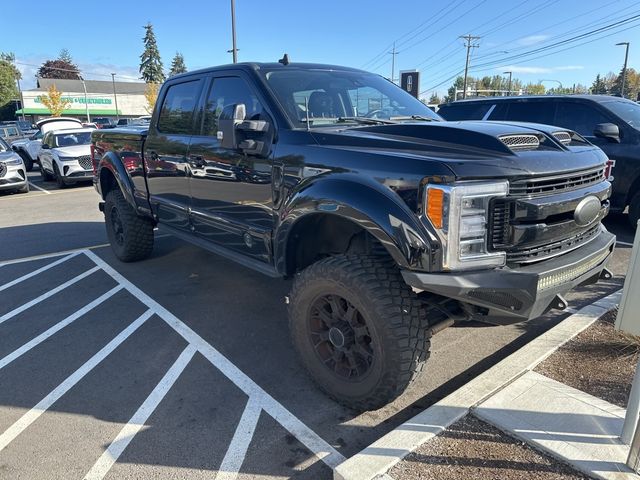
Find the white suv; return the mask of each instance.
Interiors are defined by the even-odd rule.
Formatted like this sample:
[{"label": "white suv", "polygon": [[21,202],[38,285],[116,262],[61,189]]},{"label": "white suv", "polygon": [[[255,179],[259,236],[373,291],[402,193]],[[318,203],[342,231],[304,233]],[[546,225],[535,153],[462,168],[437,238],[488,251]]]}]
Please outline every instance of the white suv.
[{"label": "white suv", "polygon": [[0,191],[4,192],[8,191],[12,191],[20,193],[25,193],[29,192],[29,185],[26,176],[26,170],[22,158],[12,150],[8,144],[2,139],[0,139]]},{"label": "white suv", "polygon": [[91,181],[93,177],[93,168],[90,148],[92,128],[80,128],[74,129],[54,130],[46,133],[43,139],[39,156],[40,160],[41,174],[44,181],[56,180],[60,188],[82,181]]}]

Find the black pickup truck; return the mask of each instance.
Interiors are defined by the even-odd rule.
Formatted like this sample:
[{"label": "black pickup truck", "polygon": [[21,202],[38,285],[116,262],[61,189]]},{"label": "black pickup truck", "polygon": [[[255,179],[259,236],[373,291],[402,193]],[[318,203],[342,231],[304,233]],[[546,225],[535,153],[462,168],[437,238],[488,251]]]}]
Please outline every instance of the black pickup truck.
[{"label": "black pickup truck", "polygon": [[400,395],[424,365],[429,354],[431,335],[456,321],[475,320],[497,324],[521,322],[568,306],[562,295],[576,286],[611,277],[606,268],[616,241],[600,222],[608,211],[611,186],[605,177],[606,155],[572,130],[526,123],[446,122],[417,100],[383,77],[350,68],[288,62],[286,57],[279,63],[251,63],[222,66],[171,77],[162,87],[149,127],[94,131],[92,141],[95,186],[101,197],[108,236],[115,253],[122,261],[140,261],[151,254],[156,224],[177,236],[272,277],[293,277],[293,287],[287,299],[291,334],[302,362],[320,387],[342,403],[360,410],[378,408]]}]

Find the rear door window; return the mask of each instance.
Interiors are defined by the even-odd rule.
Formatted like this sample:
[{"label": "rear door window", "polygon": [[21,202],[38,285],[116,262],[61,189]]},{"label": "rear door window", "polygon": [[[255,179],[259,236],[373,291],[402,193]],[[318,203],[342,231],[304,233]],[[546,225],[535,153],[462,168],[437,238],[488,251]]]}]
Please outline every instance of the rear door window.
[{"label": "rear door window", "polygon": [[193,130],[194,118],[195,111],[198,103],[202,83],[199,79],[182,83],[171,85],[168,90],[164,98],[160,112],[158,124],[158,131],[167,134],[191,134]]},{"label": "rear door window", "polygon": [[464,102],[459,103],[454,103],[449,105],[445,105],[438,110],[438,114],[450,121],[467,120],[482,120],[492,106],[492,103]]},{"label": "rear door window", "polygon": [[506,119],[516,121],[546,124],[553,124],[554,120],[554,102],[548,101],[516,101],[509,104],[505,120]]},{"label": "rear door window", "polygon": [[571,129],[584,136],[594,137],[594,130],[597,124],[613,122],[612,120],[594,106],[587,103],[571,102],[559,102],[556,114],[555,123],[556,125]]}]

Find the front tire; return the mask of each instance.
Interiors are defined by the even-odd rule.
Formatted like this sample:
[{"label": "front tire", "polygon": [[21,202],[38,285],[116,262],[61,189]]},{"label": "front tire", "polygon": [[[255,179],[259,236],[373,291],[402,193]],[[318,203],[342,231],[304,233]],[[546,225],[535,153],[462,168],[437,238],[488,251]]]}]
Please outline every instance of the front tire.
[{"label": "front tire", "polygon": [[636,229],[638,222],[640,218],[640,192],[637,192],[630,201],[628,213],[628,218],[631,225],[634,230]]},{"label": "front tire", "polygon": [[53,163],[53,168],[54,172],[55,180],[59,188],[62,189],[66,188],[68,186],[66,182],[60,172],[58,168],[57,164]]},{"label": "front tire", "polygon": [[25,166],[26,171],[28,172],[32,171],[34,164],[34,163],[30,156],[25,152],[21,150],[18,151],[19,156],[23,159]]},{"label": "front tire", "polygon": [[119,189],[113,189],[107,195],[104,210],[107,235],[115,255],[123,262],[133,262],[147,258],[152,252],[154,243],[153,224],[149,219],[139,216],[127,201]]},{"label": "front tire", "polygon": [[359,411],[378,409],[401,395],[422,369],[429,355],[431,334],[425,308],[411,289],[404,282],[398,269],[391,260],[374,256],[342,255],[324,259],[310,266],[297,276],[290,295],[289,320],[292,340],[305,367],[321,389],[342,404]]},{"label": "front tire", "polygon": [[53,179],[52,175],[48,172],[45,169],[41,160],[39,163],[39,166],[42,179],[45,182],[52,181]]}]

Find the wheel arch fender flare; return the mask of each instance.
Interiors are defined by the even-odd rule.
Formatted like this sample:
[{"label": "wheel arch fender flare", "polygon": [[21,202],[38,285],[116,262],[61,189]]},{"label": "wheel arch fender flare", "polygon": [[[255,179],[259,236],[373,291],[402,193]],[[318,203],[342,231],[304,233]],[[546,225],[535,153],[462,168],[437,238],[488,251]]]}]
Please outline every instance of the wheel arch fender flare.
[{"label": "wheel arch fender flare", "polygon": [[111,151],[105,153],[98,162],[96,173],[97,180],[100,185],[101,196],[105,199],[106,197],[105,185],[102,184],[105,181],[104,172],[108,170],[114,178],[126,201],[135,209],[136,207],[134,192],[134,185],[120,157],[115,152]]},{"label": "wheel arch fender flare", "polygon": [[274,236],[274,253],[276,266],[279,271],[286,272],[290,269],[287,263],[287,251],[290,245],[291,234],[300,221],[310,215],[325,214],[339,216],[356,224],[369,233],[379,241],[399,266],[406,269],[418,265],[424,252],[431,249],[430,241],[431,235],[415,213],[392,190],[373,180],[359,178],[352,174],[345,174],[318,178],[302,184],[296,191],[290,193],[280,211],[277,227]]}]

